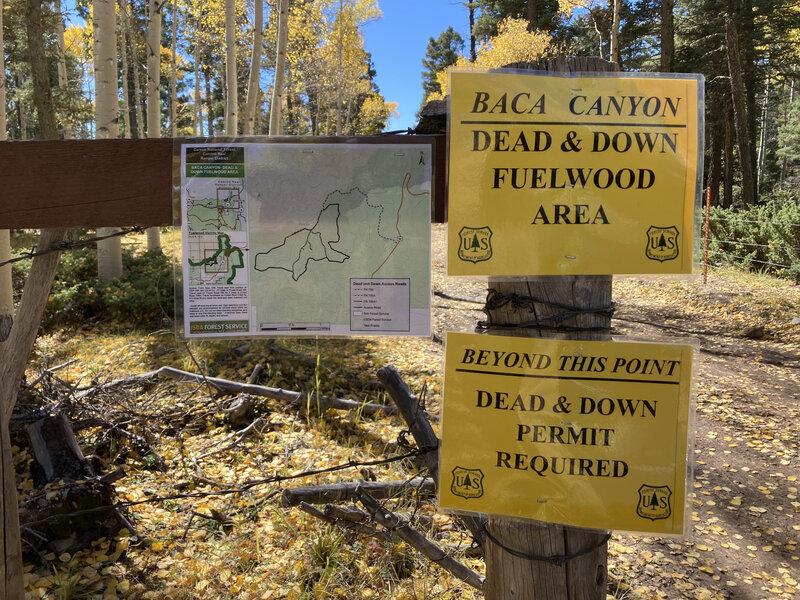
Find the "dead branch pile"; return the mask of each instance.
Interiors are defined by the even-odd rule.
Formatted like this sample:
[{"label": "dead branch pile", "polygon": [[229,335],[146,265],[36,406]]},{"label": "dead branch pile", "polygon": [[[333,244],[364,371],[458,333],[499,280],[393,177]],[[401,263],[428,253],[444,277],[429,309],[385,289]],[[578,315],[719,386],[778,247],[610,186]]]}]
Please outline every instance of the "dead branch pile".
[{"label": "dead branch pile", "polygon": [[[430,540],[414,526],[415,520],[430,528],[430,524],[411,516],[405,516],[388,509],[380,500],[402,501],[411,498],[418,501],[435,494],[438,477],[438,452],[439,442],[420,403],[394,367],[388,366],[377,371],[379,379],[397,406],[424,458],[424,468],[430,476],[406,481],[382,482],[364,481],[285,489],[282,495],[283,507],[297,506],[307,513],[325,522],[349,531],[372,536],[382,540],[399,538],[417,550],[428,559],[476,589],[482,590],[484,578],[456,559],[444,549]],[[485,542],[483,523],[475,517],[464,517],[460,520],[471,533],[475,544],[479,547]],[[365,510],[361,510],[352,504],[341,506],[342,502],[351,502],[357,499]],[[324,504],[323,510],[316,509],[312,504]]]}]

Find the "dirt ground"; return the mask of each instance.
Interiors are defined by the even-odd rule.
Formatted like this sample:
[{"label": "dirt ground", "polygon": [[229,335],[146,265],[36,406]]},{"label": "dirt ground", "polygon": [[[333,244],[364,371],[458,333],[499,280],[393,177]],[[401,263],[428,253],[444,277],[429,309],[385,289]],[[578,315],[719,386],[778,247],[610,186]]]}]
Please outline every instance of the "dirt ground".
[{"label": "dirt ground", "polygon": [[[610,598],[670,598],[759,600],[798,597],[800,573],[800,502],[798,496],[800,465],[800,287],[764,276],[741,276],[732,271],[712,270],[705,285],[701,277],[678,279],[618,279],[614,284],[613,335],[639,339],[688,340],[696,343],[694,386],[695,401],[693,494],[688,506],[693,528],[683,539],[614,535],[609,546]],[[486,294],[486,281],[445,278],[444,271],[445,226],[434,226],[435,339],[442,339],[446,330],[470,331],[485,316],[481,310]]]}]

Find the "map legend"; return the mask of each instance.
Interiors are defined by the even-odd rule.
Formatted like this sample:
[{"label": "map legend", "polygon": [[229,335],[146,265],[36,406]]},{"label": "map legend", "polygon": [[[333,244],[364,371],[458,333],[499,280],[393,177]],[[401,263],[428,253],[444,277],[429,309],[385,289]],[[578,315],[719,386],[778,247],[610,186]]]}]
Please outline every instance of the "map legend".
[{"label": "map legend", "polygon": [[395,331],[410,331],[410,279],[350,279],[351,301],[351,331],[374,331],[378,332]]}]

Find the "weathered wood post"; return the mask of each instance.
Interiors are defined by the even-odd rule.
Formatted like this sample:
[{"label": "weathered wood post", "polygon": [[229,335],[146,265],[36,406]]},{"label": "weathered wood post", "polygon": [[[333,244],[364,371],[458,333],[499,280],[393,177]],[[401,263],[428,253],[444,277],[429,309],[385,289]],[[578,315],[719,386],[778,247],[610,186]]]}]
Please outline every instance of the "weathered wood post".
[{"label": "weathered wood post", "polygon": [[[484,586],[485,600],[602,600],[606,598],[607,574],[607,534],[596,531],[497,516],[489,518],[486,528],[487,539],[485,543],[486,580]],[[611,275],[594,276],[548,276],[508,281],[490,279],[487,300],[488,329],[490,333],[528,337],[555,337],[586,340],[608,339],[611,319]],[[510,65],[517,68],[528,68],[545,71],[616,71],[616,65],[597,58],[576,58]],[[561,325],[570,332],[566,335],[544,327],[517,328],[521,324],[530,323]]]},{"label": "weathered wood post", "polygon": [[[0,495],[0,512],[3,516],[2,531],[0,543],[0,598],[7,600],[20,600],[24,597],[21,548],[16,481],[10,442],[9,424],[26,364],[35,340],[59,259],[60,252],[52,252],[35,258],[23,292],[23,297],[8,338],[3,347],[0,364],[0,474],[2,478],[2,489]],[[49,229],[42,232],[38,246],[39,251],[48,250],[58,245],[64,239],[65,229]]]}]

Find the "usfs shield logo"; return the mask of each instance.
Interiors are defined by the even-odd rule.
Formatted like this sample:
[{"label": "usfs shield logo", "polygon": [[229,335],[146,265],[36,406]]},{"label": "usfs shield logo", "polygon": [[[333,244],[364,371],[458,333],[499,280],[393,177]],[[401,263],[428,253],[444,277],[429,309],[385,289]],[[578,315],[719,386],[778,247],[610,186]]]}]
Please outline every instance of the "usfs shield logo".
[{"label": "usfs shield logo", "polygon": [[679,253],[678,241],[679,231],[675,226],[667,227],[658,227],[652,226],[646,231],[647,237],[646,257],[652,260],[657,260],[661,262],[677,258]]},{"label": "usfs shield logo", "polygon": [[492,247],[491,243],[492,233],[491,229],[487,226],[478,228],[468,227],[464,226],[459,233],[459,245],[458,256],[461,260],[475,263],[488,260],[492,257]]},{"label": "usfs shield logo", "polygon": [[484,492],[483,487],[483,481],[484,475],[480,469],[468,469],[459,467],[455,467],[452,471],[453,478],[451,485],[451,492],[455,495],[466,499],[473,498],[478,498],[482,496]]},{"label": "usfs shield logo", "polygon": [[640,517],[652,520],[653,521],[670,517],[671,513],[671,505],[670,501],[672,493],[668,486],[657,486],[643,485],[638,490],[639,496],[639,500],[637,508],[637,513]]}]

